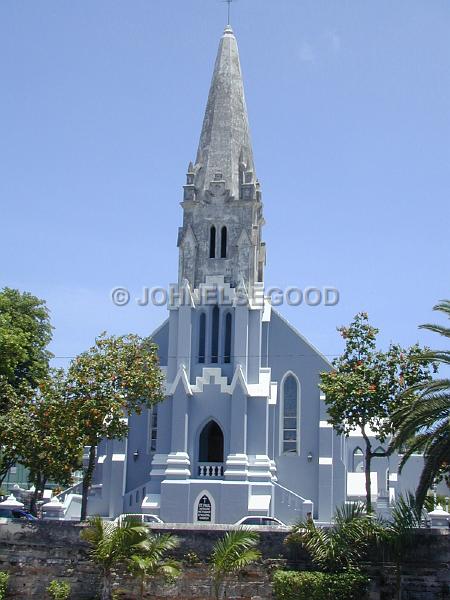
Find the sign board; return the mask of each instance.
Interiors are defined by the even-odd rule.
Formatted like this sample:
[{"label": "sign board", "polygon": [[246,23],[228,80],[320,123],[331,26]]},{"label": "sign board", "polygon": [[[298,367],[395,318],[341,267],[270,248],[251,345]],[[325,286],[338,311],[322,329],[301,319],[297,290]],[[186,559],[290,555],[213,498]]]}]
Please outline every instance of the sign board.
[{"label": "sign board", "polygon": [[197,521],[202,522],[212,522],[212,508],[210,499],[204,494],[200,499],[198,503],[197,512]]}]

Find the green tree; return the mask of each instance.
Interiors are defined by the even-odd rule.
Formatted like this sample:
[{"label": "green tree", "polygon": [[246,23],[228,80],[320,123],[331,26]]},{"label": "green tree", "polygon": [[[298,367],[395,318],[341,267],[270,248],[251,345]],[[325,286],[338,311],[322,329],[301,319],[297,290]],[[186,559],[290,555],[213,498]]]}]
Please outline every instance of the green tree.
[{"label": "green tree", "polygon": [[401,599],[401,565],[406,553],[414,544],[414,535],[421,522],[421,513],[412,494],[404,498],[400,496],[393,508],[391,521],[384,521],[366,512],[364,505],[348,504],[337,510],[331,527],[318,527],[310,520],[303,521],[295,525],[287,539],[288,543],[301,545],[308,551],[314,564],[323,571],[331,574],[352,573],[357,575],[361,564],[367,560],[368,552],[377,547],[383,550],[387,549],[396,567],[396,583],[397,599]]},{"label": "green tree", "polygon": [[80,534],[81,538],[91,544],[90,556],[99,565],[102,576],[101,600],[111,600],[112,594],[112,570],[119,565],[123,564],[135,554],[139,554],[145,550],[148,534],[147,528],[136,521],[125,519],[120,524],[109,521],[105,521],[98,516],[88,519],[88,525]]},{"label": "green tree", "polygon": [[0,485],[12,465],[16,462],[17,456],[14,447],[5,447],[3,432],[3,424],[9,420],[7,413],[12,404],[19,401],[21,397],[29,395],[29,388],[35,389],[39,381],[46,376],[49,366],[49,361],[52,356],[47,347],[51,339],[52,328],[50,323],[48,310],[44,301],[37,298],[29,293],[22,293],[15,289],[5,288],[0,291]]},{"label": "green tree", "polygon": [[381,522],[366,512],[365,506],[361,504],[347,504],[337,510],[331,527],[319,527],[310,519],[299,522],[292,529],[292,533],[287,537],[287,542],[291,544],[300,544],[308,551],[314,564],[323,571],[330,573],[338,573],[356,569],[364,558],[371,545],[381,539],[383,530]]},{"label": "green tree", "polygon": [[237,573],[253,562],[259,560],[261,554],[257,548],[259,538],[258,534],[247,529],[240,528],[226,533],[215,545],[211,557],[211,569],[214,597],[218,600],[220,597],[220,592],[226,578]]},{"label": "green tree", "polygon": [[15,289],[5,288],[0,291],[0,376],[13,386],[25,380],[33,387],[37,387],[38,383],[47,374],[49,362],[52,355],[47,348],[52,336],[52,328],[49,318],[49,313],[44,301],[39,299],[27,292],[22,293]]},{"label": "green tree", "polygon": [[29,394],[21,396],[8,411],[3,436],[7,440],[6,447],[14,448],[20,462],[29,469],[29,481],[35,488],[31,503],[31,512],[36,513],[36,501],[42,494],[48,479],[65,486],[70,485],[73,471],[81,467],[83,446],[81,436],[76,424],[73,403],[67,398],[65,373],[61,370],[52,370],[40,384],[38,389]]},{"label": "green tree", "polygon": [[162,385],[163,377],[160,371],[156,345],[135,335],[109,336],[102,334],[91,349],[75,358],[69,366],[67,392],[74,405],[77,417],[77,425],[83,437],[84,445],[90,447],[88,464],[83,472],[81,520],[85,520],[87,512],[87,498],[95,465],[96,447],[102,439],[123,439],[128,433],[126,416],[133,413],[138,413],[163,399]]},{"label": "green tree", "polygon": [[365,481],[367,510],[371,512],[371,483],[370,478],[371,462],[373,458],[387,456],[389,451],[374,451],[370,437],[375,435],[379,443],[384,443],[394,432],[392,417],[395,410],[410,402],[411,394],[406,392],[410,387],[419,383],[431,381],[430,364],[425,351],[417,345],[404,349],[392,343],[386,353],[376,349],[376,338],[378,330],[369,323],[367,313],[358,313],[348,327],[337,328],[346,344],[343,354],[333,361],[333,371],[322,373],[320,386],[325,395],[325,400],[328,409],[329,421],[340,434],[349,435],[352,430],[360,430],[365,443]]},{"label": "green tree", "polygon": [[392,520],[385,524],[384,534],[383,539],[389,550],[390,556],[394,561],[396,568],[396,587],[397,599],[400,600],[402,595],[402,570],[401,568],[406,552],[413,547],[415,539],[415,532],[421,525],[422,516],[422,511],[411,493],[404,497],[400,496],[396,502],[392,510]]},{"label": "green tree", "polygon": [[[444,477],[448,477],[450,470],[450,379],[444,378],[412,385],[408,390],[408,396],[412,400],[401,407],[393,414],[393,423],[396,431],[391,444],[391,448],[405,449],[400,466],[400,472],[411,454],[424,452],[424,466],[416,492],[417,503],[419,507],[423,506],[427,492],[435,480]],[[425,355],[429,360],[439,364],[450,365],[450,350],[431,350]],[[425,324],[420,327],[437,333],[446,338],[450,338],[450,328],[441,325]],[[450,300],[444,300],[433,308],[450,318]]]},{"label": "green tree", "polygon": [[17,424],[12,417],[12,412],[15,407],[20,406],[30,398],[34,392],[27,382],[22,382],[14,387],[3,378],[0,377],[0,396],[3,400],[4,411],[0,411],[0,485],[2,484],[9,470],[15,463],[18,459],[18,451],[16,438],[17,432],[13,435],[12,430],[16,430]]},{"label": "green tree", "polygon": [[166,557],[167,553],[176,548],[179,544],[178,538],[169,534],[160,535],[149,533],[147,539],[138,548],[138,553],[132,555],[128,561],[128,570],[137,577],[139,581],[140,591],[140,599],[143,600],[144,596],[145,586],[148,580],[158,577],[171,581],[177,578],[181,572],[180,564],[176,561]]}]

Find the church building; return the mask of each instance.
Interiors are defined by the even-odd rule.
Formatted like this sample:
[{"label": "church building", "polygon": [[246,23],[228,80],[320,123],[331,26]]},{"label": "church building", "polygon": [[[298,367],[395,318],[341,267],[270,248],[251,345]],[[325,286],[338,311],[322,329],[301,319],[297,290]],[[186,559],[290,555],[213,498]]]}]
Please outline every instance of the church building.
[{"label": "church building", "polygon": [[[255,169],[237,42],[232,29],[227,25],[220,42],[195,162],[189,163],[182,199],[183,222],[178,232],[178,291],[171,303],[167,320],[151,335],[158,347],[161,367],[165,375],[165,400],[150,410],[129,417],[130,434],[125,441],[103,441],[98,448],[96,468],[88,506],[89,513],[112,517],[125,512],[158,514],[165,523],[233,523],[248,515],[275,517],[288,524],[312,514],[319,521],[329,521],[335,509],[348,498],[364,497],[361,440],[357,435],[347,439],[337,435],[327,421],[326,404],[319,388],[320,373],[332,369],[329,361],[274,309],[264,294],[265,245],[263,241],[264,218],[261,187]],[[397,482],[396,468],[385,459],[374,462],[374,500],[385,495],[388,503]]]}]

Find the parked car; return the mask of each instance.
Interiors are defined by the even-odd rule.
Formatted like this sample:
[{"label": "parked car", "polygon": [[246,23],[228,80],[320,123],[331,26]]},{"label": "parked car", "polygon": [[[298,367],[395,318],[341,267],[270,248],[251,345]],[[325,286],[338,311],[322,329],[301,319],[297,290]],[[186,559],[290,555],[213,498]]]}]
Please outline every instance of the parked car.
[{"label": "parked car", "polygon": [[285,524],[279,520],[273,517],[261,516],[246,516],[241,519],[234,524],[237,526],[252,526],[277,527],[288,528]]},{"label": "parked car", "polygon": [[140,513],[130,514],[122,514],[113,521],[120,525],[123,521],[127,519],[131,519],[134,521],[139,521],[145,525],[149,525],[157,523],[165,523],[157,515],[149,514],[144,514]]},{"label": "parked car", "polygon": [[38,521],[37,517],[26,511],[21,509],[16,509],[0,508],[0,521],[3,519],[18,519],[28,521]]}]

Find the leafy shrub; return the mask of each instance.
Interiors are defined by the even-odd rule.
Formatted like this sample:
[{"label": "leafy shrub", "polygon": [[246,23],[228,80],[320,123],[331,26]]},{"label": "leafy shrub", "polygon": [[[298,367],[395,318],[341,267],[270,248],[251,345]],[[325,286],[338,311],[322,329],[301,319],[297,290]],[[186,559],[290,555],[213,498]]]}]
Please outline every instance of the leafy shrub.
[{"label": "leafy shrub", "polygon": [[47,589],[53,600],[66,600],[70,597],[71,588],[70,584],[66,582],[56,580],[52,580],[50,584]]},{"label": "leafy shrub", "polygon": [[0,572],[0,600],[4,600],[5,597],[6,599],[6,592],[9,578],[9,574],[5,572]]},{"label": "leafy shrub", "polygon": [[301,546],[307,550],[316,568],[329,573],[338,573],[344,571],[355,570],[365,557],[370,547],[378,542],[383,537],[383,526],[381,522],[366,513],[364,505],[358,504],[346,504],[336,510],[332,527],[319,527],[311,519],[297,523],[292,529],[292,533],[287,536],[286,543]]},{"label": "leafy shrub", "polygon": [[354,570],[334,574],[317,572],[308,572],[280,571],[276,572],[273,579],[275,596],[276,600],[360,600],[363,598],[368,586],[369,581],[367,577],[358,571]]}]

